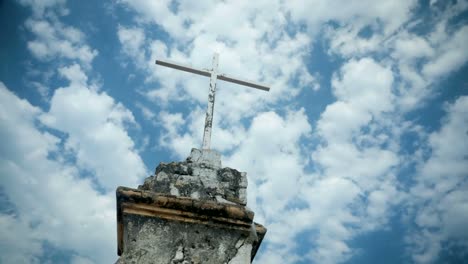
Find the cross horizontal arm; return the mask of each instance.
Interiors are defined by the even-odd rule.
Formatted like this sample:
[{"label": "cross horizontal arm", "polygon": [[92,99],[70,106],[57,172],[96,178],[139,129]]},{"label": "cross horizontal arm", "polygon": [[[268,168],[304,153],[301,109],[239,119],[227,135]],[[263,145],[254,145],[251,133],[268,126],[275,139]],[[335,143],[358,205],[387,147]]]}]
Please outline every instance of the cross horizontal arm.
[{"label": "cross horizontal arm", "polygon": [[[158,65],[164,66],[184,71],[200,75],[207,77],[211,77],[211,71],[193,68],[190,66],[168,61],[157,60],[154,62]],[[239,78],[230,76],[225,74],[218,74],[217,79],[238,84],[266,91],[270,90],[271,89],[267,86],[250,81],[246,80],[243,80]]]},{"label": "cross horizontal arm", "polygon": [[251,87],[254,88],[266,91],[269,91],[270,89],[270,88],[264,85],[260,84],[250,81],[240,79],[236,77],[232,77],[224,74],[220,74],[219,76],[218,74],[218,79],[221,80],[238,84]]},{"label": "cross horizontal arm", "polygon": [[206,70],[202,70],[193,68],[190,66],[184,65],[177,63],[167,61],[157,60],[154,62],[158,65],[164,66],[180,70],[196,74],[208,77],[210,77],[211,73],[210,72]]}]

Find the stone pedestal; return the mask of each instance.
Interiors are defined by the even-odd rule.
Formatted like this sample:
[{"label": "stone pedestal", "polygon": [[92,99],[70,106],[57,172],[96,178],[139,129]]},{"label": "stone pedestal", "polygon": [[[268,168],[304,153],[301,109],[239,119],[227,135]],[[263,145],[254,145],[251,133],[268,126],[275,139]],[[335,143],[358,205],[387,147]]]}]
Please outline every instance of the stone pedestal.
[{"label": "stone pedestal", "polygon": [[251,263],[266,232],[264,227],[253,222],[254,213],[245,207],[246,201],[246,189],[247,185],[246,174],[230,168],[222,168],[219,154],[213,151],[201,151],[194,148],[189,158],[185,162],[161,163],[156,170],[155,175],[146,179],[144,184],[137,189],[122,187],[117,188],[117,211],[118,253],[120,257],[116,263]]}]

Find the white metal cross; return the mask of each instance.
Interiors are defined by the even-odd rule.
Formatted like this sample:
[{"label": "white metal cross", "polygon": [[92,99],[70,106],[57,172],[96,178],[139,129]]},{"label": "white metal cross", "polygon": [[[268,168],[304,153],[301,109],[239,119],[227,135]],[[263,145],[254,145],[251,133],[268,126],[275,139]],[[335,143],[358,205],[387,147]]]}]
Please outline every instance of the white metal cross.
[{"label": "white metal cross", "polygon": [[218,60],[219,54],[215,53],[213,57],[212,64],[212,69],[210,70],[192,68],[191,66],[182,65],[177,63],[167,61],[157,60],[154,62],[158,65],[164,66],[200,75],[210,77],[210,83],[208,101],[208,105],[206,114],[202,149],[210,149],[211,131],[212,127],[213,115],[214,104],[215,100],[216,84],[217,79],[238,84],[266,91],[270,91],[270,88],[264,85],[241,79],[218,73]]}]

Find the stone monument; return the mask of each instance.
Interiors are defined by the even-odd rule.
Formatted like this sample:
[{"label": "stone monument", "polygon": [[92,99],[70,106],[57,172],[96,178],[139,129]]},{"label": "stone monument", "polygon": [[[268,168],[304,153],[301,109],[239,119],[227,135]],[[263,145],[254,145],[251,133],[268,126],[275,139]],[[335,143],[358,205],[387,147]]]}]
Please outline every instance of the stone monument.
[{"label": "stone monument", "polygon": [[156,169],[155,175],[148,177],[143,184],[136,189],[121,187],[117,188],[117,213],[118,253],[120,257],[117,263],[229,263],[250,263],[253,259],[267,230],[261,225],[253,222],[254,213],[245,207],[247,182],[245,173],[229,168],[221,166],[220,156],[216,151],[192,149],[190,156],[184,162],[161,163]]},{"label": "stone monument", "polygon": [[136,189],[121,187],[117,188],[117,214],[118,264],[150,264],[171,264],[175,263],[188,264],[204,263],[213,264],[240,264],[251,263],[266,233],[266,228],[253,221],[254,213],[246,207],[247,203],[246,189],[247,185],[246,173],[222,166],[220,153],[210,149],[211,132],[216,85],[218,79],[268,91],[269,87],[217,73],[218,55],[214,54],[212,70],[201,70],[169,62],[156,61],[157,64],[209,77],[210,81],[208,108],[206,115],[202,150],[192,149],[189,157],[181,162],[161,163],[156,169],[155,174],[149,177]]}]

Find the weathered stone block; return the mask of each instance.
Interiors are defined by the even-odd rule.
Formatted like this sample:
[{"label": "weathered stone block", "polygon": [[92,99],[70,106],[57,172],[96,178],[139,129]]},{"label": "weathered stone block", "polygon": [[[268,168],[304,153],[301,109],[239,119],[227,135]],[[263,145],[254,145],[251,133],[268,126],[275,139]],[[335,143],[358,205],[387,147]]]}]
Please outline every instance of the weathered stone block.
[{"label": "weathered stone block", "polygon": [[253,213],[244,206],[166,195],[123,187],[118,187],[117,194],[118,253],[121,257],[116,263],[123,264],[136,263],[140,264],[159,263],[216,263],[243,264],[251,262],[266,232],[264,227],[253,223]]},{"label": "weathered stone block", "polygon": [[125,214],[123,223],[127,228],[123,238],[125,247],[122,256],[117,263],[187,263],[250,263],[250,257],[252,244],[249,240],[249,236],[239,231],[224,228],[210,227],[205,225],[182,222],[131,214]]}]

